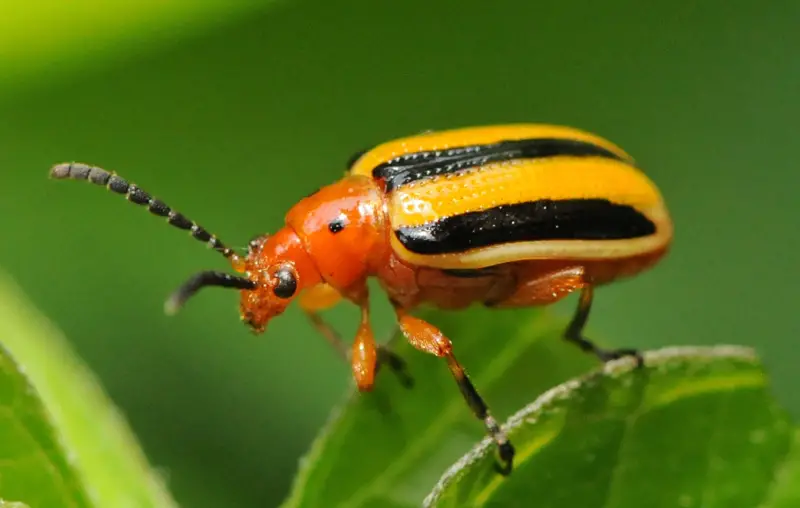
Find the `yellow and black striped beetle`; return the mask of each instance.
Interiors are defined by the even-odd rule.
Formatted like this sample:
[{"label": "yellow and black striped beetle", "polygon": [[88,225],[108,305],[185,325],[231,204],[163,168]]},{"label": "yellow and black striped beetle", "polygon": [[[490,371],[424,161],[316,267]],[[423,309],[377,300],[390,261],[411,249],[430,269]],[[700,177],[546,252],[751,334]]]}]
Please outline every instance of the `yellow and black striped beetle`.
[{"label": "yellow and black striped beetle", "polygon": [[[492,307],[525,307],[552,304],[574,291],[581,291],[577,310],[565,333],[565,338],[604,361],[630,355],[642,360],[635,350],[602,350],[582,335],[596,287],[649,269],[667,253],[673,234],[672,222],[660,193],[627,153],[603,138],[575,129],[553,125],[515,124],[431,132],[387,142],[355,156],[345,177],[299,201],[286,215],[284,227],[272,235],[263,234],[250,242],[248,254],[240,256],[203,228],[137,186],[106,170],[74,162],[53,166],[51,177],[89,180],[124,196],[219,251],[242,276],[210,270],[193,276],[168,299],[167,310],[175,311],[203,286],[219,286],[240,289],[240,316],[257,334],[295,298],[318,330],[349,360],[359,390],[370,390],[379,361],[402,373],[403,361],[376,345],[370,323],[366,280],[375,276],[393,304],[401,332],[414,347],[445,359],[467,402],[497,444],[504,472],[510,472],[515,451],[454,355],[452,343],[437,327],[410,314],[421,303],[454,310],[477,303]],[[351,348],[318,315],[344,298],[361,307],[361,322]]]}]

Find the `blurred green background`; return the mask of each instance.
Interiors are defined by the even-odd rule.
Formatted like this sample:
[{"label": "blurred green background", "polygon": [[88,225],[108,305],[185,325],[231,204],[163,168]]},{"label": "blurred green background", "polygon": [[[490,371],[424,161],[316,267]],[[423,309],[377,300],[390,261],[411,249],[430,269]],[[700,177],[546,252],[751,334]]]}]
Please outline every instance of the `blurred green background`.
[{"label": "blurred green background", "polygon": [[[163,298],[191,273],[225,266],[221,258],[143,211],[86,184],[48,182],[47,171],[53,163],[75,159],[118,171],[234,245],[243,246],[252,235],[277,229],[287,208],[310,191],[339,177],[353,151],[391,138],[430,129],[507,122],[546,122],[571,125],[601,134],[630,151],[662,189],[677,223],[674,250],[662,265],[643,276],[599,291],[590,326],[594,336],[621,345],[651,347],[675,344],[737,343],[755,346],[765,358],[781,401],[800,416],[800,395],[797,391],[798,338],[796,253],[800,251],[800,174],[796,167],[800,80],[800,3],[793,1],[608,0],[604,2],[504,1],[424,1],[140,2],[131,8],[102,0],[25,2],[14,0],[0,6],[0,263],[63,330],[127,416],[153,464],[167,475],[171,488],[184,507],[274,506],[284,497],[300,456],[350,382],[349,372],[294,308],[256,339],[237,321],[236,296],[223,290],[204,293],[174,319],[162,314]],[[346,307],[330,313],[336,325],[347,335],[354,330],[355,310]],[[375,327],[385,335],[392,325],[384,303]],[[572,299],[557,310],[571,312]]]}]

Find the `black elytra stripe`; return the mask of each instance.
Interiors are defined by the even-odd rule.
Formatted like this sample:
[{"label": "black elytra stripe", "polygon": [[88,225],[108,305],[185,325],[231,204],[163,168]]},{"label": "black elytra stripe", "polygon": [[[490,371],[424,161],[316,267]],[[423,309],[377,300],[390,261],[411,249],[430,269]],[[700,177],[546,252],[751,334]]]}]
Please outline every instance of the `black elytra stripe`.
[{"label": "black elytra stripe", "polygon": [[565,200],[540,200],[509,205],[503,205],[486,210],[456,215],[418,226],[398,228],[395,233],[402,245],[411,252],[425,255],[457,253],[476,248],[525,241],[567,240],[604,240],[627,239],[648,236],[656,232],[655,224],[644,215],[631,206],[613,203],[604,199],[569,199]]},{"label": "black elytra stripe", "polygon": [[546,138],[532,138],[487,144],[458,147],[442,150],[413,152],[401,155],[375,167],[371,173],[375,179],[385,179],[387,192],[416,181],[457,172],[491,163],[520,159],[532,159],[562,156],[583,157],[595,156],[632,163],[630,161],[611,151],[593,143],[572,139]]}]

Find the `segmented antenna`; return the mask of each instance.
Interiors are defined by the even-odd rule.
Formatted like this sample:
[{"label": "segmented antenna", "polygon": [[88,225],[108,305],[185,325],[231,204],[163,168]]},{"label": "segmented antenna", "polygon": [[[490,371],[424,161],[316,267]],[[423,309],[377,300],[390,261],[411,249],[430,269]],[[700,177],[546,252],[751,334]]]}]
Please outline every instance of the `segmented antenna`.
[{"label": "segmented antenna", "polygon": [[212,286],[248,290],[256,289],[256,283],[246,278],[215,271],[207,271],[196,274],[188,280],[171,295],[165,303],[164,310],[169,315],[173,315],[185,304],[187,300],[193,296],[201,289],[205,287]]},{"label": "segmented antenna", "polygon": [[238,255],[231,249],[225,246],[218,238],[196,223],[183,215],[173,210],[164,202],[155,198],[145,191],[114,173],[95,166],[72,162],[59,164],[52,167],[50,171],[50,178],[65,179],[86,180],[94,184],[102,186],[118,194],[123,194],[129,202],[144,206],[154,215],[167,218],[168,223],[180,229],[189,231],[192,237],[206,244],[234,263],[238,261]]}]

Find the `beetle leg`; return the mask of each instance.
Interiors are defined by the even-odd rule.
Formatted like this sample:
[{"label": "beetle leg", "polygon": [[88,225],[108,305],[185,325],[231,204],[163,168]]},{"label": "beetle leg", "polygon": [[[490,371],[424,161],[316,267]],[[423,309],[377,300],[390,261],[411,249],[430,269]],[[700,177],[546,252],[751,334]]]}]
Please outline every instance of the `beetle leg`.
[{"label": "beetle leg", "polygon": [[385,345],[379,344],[377,347],[377,360],[376,373],[380,371],[381,367],[385,364],[396,375],[401,385],[405,388],[412,388],[414,384],[414,380],[408,371],[406,363],[399,355],[391,350]]},{"label": "beetle leg", "polygon": [[578,307],[565,332],[565,339],[581,348],[582,350],[593,354],[604,362],[627,356],[634,356],[640,366],[644,363],[641,354],[633,349],[623,349],[607,350],[597,346],[583,335],[593,299],[593,285],[585,280],[583,267],[578,266],[544,274],[538,274],[526,282],[519,285],[515,291],[501,300],[494,302],[488,302],[487,305],[494,307],[512,307],[536,305],[545,305],[557,302],[577,290],[581,291]]},{"label": "beetle leg", "polygon": [[[352,356],[350,348],[332,326],[323,319],[319,312],[335,305],[343,298],[337,291],[327,284],[319,284],[300,294],[300,305],[316,330],[320,333],[337,352],[345,362],[351,363]],[[382,345],[377,345],[377,364],[375,368],[375,372],[379,371],[381,366],[385,364],[395,373],[403,386],[409,388],[413,385],[413,380],[407,371],[405,361],[398,355]],[[367,322],[367,331],[369,327]]]},{"label": "beetle leg", "polygon": [[583,350],[592,353],[604,362],[628,356],[633,356],[636,360],[638,366],[643,366],[643,358],[640,352],[634,349],[617,349],[609,350],[603,349],[597,346],[583,335],[583,330],[587,321],[593,299],[593,286],[590,284],[585,284],[582,288],[577,309],[565,332],[565,338],[579,346]]},{"label": "beetle leg", "polygon": [[503,475],[511,472],[515,450],[513,446],[495,419],[491,414],[486,404],[475,388],[461,365],[454,356],[451,342],[439,329],[427,322],[406,313],[403,309],[397,308],[396,312],[400,329],[412,346],[424,352],[445,358],[449,369],[455,380],[465,400],[477,418],[483,421],[487,432],[497,445],[501,463],[500,471]]},{"label": "beetle leg", "polygon": [[487,302],[486,305],[492,307],[522,307],[548,305],[557,302],[585,285],[583,267],[578,266],[555,271],[531,274],[523,272],[517,275],[517,279],[522,282],[515,283],[516,288],[512,287],[510,292],[502,298]]},{"label": "beetle leg", "polygon": [[312,324],[315,328],[328,342],[336,351],[343,360],[349,361],[349,352],[347,346],[338,333],[334,330],[332,326],[323,319],[318,313],[306,311],[306,314]]},{"label": "beetle leg", "polygon": [[355,381],[359,391],[369,391],[373,388],[375,374],[377,367],[377,349],[374,337],[369,320],[369,313],[367,303],[361,304],[361,321],[352,346],[351,361],[352,370]]}]

